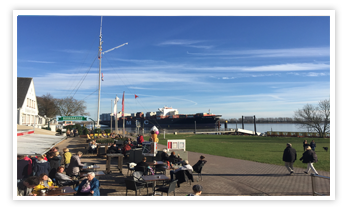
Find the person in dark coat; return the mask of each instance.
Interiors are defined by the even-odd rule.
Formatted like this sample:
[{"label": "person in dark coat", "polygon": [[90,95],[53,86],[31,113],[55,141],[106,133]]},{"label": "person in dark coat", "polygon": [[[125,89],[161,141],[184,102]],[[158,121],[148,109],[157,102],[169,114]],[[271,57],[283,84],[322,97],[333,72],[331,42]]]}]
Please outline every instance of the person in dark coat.
[{"label": "person in dark coat", "polygon": [[149,166],[146,161],[147,160],[146,157],[143,157],[142,161],[138,163],[137,163],[136,167],[144,167],[144,174],[147,175],[148,173],[148,168]]},{"label": "person in dark coat", "polygon": [[37,161],[36,161],[34,166],[33,169],[33,176],[38,176],[42,174],[43,173],[47,174],[47,176],[50,170],[50,163],[45,160],[44,161],[44,156],[42,155],[39,156],[37,156]]},{"label": "person in dark coat", "polygon": [[305,140],[304,139],[303,144],[304,151],[306,151],[306,150],[309,145],[307,142],[307,140]]},{"label": "person in dark coat", "polygon": [[163,151],[161,155],[161,159],[164,163],[165,162],[169,161],[169,157],[167,153],[167,150],[165,149],[163,149]]},{"label": "person in dark coat", "polygon": [[207,161],[203,159],[205,159],[205,156],[201,155],[199,160],[196,164],[192,166],[193,170],[198,173],[201,173],[201,171],[203,167]]},{"label": "person in dark coat", "polygon": [[17,158],[17,183],[23,180],[24,179],[25,179],[29,176],[28,172],[29,162],[30,161],[24,160],[24,156],[22,155],[18,155]]},{"label": "person in dark coat", "polygon": [[119,146],[118,148],[116,144],[113,144],[113,145],[109,147],[107,153],[121,153],[121,149]]},{"label": "person in dark coat", "polygon": [[314,151],[315,151],[316,145],[316,144],[313,139],[312,142],[310,144],[311,149]]},{"label": "person in dark coat", "polygon": [[310,146],[308,146],[303,154],[303,155],[300,159],[303,163],[307,163],[307,170],[303,172],[306,174],[308,174],[311,169],[313,170],[316,175],[318,175],[318,173],[315,168],[314,169],[313,163],[316,163],[318,160],[316,153],[313,150],[312,151]]},{"label": "person in dark coat", "polygon": [[290,175],[293,175],[294,171],[293,170],[293,164],[297,158],[297,154],[295,149],[293,148],[291,143],[287,143],[287,147],[285,149],[283,153],[283,160],[285,163],[286,168],[287,168],[290,173]]},{"label": "person in dark coat", "polygon": [[57,152],[51,152],[48,156],[48,161],[50,164],[50,168],[49,175],[48,173],[49,178],[54,179],[55,179],[55,176],[57,172],[58,167],[61,165],[60,158],[56,155],[60,155],[59,154],[58,150]]}]

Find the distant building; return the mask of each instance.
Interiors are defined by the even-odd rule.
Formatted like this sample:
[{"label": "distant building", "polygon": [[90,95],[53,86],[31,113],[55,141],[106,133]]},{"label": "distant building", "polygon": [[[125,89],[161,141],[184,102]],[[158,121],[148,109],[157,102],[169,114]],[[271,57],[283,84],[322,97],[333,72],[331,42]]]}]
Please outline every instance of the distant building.
[{"label": "distant building", "polygon": [[45,123],[45,118],[41,116],[38,115],[38,109],[36,96],[33,79],[34,78],[17,77],[17,124],[20,125],[25,125],[29,126],[38,125],[44,125]]}]

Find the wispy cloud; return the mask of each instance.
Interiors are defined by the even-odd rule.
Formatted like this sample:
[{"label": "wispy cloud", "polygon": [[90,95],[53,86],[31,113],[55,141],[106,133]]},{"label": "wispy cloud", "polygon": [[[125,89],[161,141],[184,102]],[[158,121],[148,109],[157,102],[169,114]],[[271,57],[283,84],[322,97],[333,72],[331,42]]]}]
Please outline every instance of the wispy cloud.
[{"label": "wispy cloud", "polygon": [[86,50],[81,50],[67,49],[61,49],[63,50],[58,50],[56,51],[67,53],[77,54],[81,54],[86,53]]},{"label": "wispy cloud", "polygon": [[302,48],[280,49],[265,49],[243,50],[218,50],[207,52],[202,53],[198,52],[197,53],[187,52],[189,54],[199,56],[237,56],[260,57],[321,57],[330,56],[330,48],[328,47],[318,47],[316,48]]},{"label": "wispy cloud", "polygon": [[270,65],[253,67],[249,67],[241,68],[243,72],[244,71],[301,71],[314,70],[318,70],[329,69],[330,67],[331,66],[327,64],[323,64],[305,63],[293,63],[291,64]]},{"label": "wispy cloud", "polygon": [[198,43],[202,43],[207,41],[195,40],[168,40],[170,41],[165,41],[158,44],[158,46],[174,45],[181,46],[196,48],[210,49],[214,47],[215,46],[209,45],[197,45]]},{"label": "wispy cloud", "polygon": [[37,63],[45,64],[49,64],[56,63],[56,62],[45,61],[31,60],[26,60],[23,62]]},{"label": "wispy cloud", "polygon": [[143,64],[152,64],[163,63],[167,63],[164,61],[158,60],[154,60],[138,59],[129,59],[115,58],[111,58],[113,59],[108,59],[110,60],[119,61],[132,63]]}]

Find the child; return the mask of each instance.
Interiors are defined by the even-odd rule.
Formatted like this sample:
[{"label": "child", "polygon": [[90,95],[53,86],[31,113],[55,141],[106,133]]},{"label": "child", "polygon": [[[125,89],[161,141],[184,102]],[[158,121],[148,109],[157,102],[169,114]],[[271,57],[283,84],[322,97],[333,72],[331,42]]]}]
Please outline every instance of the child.
[{"label": "child", "polygon": [[194,193],[191,193],[186,196],[200,196],[202,194],[203,188],[201,185],[194,185],[193,188],[192,187]]}]

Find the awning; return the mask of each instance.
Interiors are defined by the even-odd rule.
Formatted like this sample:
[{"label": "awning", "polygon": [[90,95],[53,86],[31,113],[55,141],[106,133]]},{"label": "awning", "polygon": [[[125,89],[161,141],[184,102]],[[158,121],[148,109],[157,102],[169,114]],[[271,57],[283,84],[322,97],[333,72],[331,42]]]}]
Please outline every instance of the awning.
[{"label": "awning", "polygon": [[44,154],[57,144],[66,139],[66,135],[60,136],[45,135],[37,134],[31,134],[27,135],[17,136],[17,154],[20,155],[40,155]]}]

